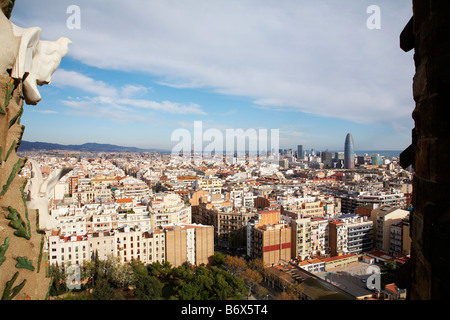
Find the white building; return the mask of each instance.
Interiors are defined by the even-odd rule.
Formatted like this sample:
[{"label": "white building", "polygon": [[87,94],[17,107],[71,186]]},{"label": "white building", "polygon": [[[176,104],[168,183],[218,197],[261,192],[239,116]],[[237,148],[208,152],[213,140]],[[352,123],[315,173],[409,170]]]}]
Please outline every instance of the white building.
[{"label": "white building", "polygon": [[85,260],[90,260],[90,253],[89,248],[88,237],[86,233],[80,233],[82,234],[64,235],[60,236],[58,235],[50,236],[48,240],[49,264],[64,267],[71,265],[82,265]]}]

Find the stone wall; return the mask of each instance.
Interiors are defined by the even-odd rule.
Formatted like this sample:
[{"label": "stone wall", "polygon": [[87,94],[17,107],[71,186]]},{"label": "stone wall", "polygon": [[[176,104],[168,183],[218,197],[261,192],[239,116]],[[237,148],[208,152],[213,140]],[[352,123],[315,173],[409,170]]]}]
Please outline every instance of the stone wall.
[{"label": "stone wall", "polygon": [[413,17],[400,36],[400,45],[403,50],[408,51],[414,49],[414,59],[416,70],[412,86],[415,108],[412,114],[415,124],[412,134],[412,146],[404,153],[403,167],[412,163],[415,173],[413,183],[413,204],[414,210],[411,217],[412,261],[408,294],[410,299],[449,299],[450,282],[448,275],[450,268],[450,120],[450,1],[428,0],[413,0]]},{"label": "stone wall", "polygon": [[19,50],[20,38],[13,35],[12,27],[8,19],[14,4],[13,0],[0,0],[0,43],[2,47],[0,51],[0,300],[44,300],[49,292],[50,278],[46,275],[45,258],[43,250],[44,240],[44,234],[39,231],[37,211],[28,209],[24,192],[27,180],[19,176],[20,171],[28,159],[18,157],[16,152],[21,142],[25,127],[20,124],[24,103],[21,80],[15,80],[11,78],[10,73],[15,61]]},{"label": "stone wall", "polygon": [[51,279],[46,277],[45,258],[43,254],[43,244],[44,236],[38,230],[36,211],[27,209],[24,191],[27,180],[19,176],[20,171],[28,159],[18,157],[16,151],[20,144],[25,127],[19,123],[23,110],[22,83],[13,80],[4,72],[0,73],[0,155],[1,161],[0,172],[0,299],[45,299]]}]

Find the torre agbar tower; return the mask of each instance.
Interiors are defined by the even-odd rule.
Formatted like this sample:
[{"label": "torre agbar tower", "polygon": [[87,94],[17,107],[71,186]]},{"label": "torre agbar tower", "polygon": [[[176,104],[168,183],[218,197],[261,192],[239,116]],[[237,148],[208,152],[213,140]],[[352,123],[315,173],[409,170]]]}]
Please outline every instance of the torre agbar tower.
[{"label": "torre agbar tower", "polygon": [[352,134],[348,133],[345,140],[344,160],[344,165],[345,169],[354,169],[355,158],[354,147],[353,139]]}]

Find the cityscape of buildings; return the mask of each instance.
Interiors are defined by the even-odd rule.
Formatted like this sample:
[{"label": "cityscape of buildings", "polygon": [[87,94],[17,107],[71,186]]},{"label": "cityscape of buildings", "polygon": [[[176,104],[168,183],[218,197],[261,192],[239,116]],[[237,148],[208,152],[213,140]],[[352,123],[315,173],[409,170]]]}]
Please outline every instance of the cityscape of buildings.
[{"label": "cityscape of buildings", "polygon": [[[95,258],[106,260],[109,256],[118,257],[121,262],[139,260],[147,264],[166,261],[176,267],[187,261],[194,265],[210,264],[216,250],[248,259],[260,259],[267,268],[296,268],[325,281],[328,273],[350,266],[391,261],[397,264],[404,264],[410,256],[409,219],[412,189],[412,173],[399,167],[399,157],[387,157],[376,154],[355,155],[352,135],[345,137],[345,152],[307,151],[299,144],[296,149],[279,150],[279,164],[235,156],[229,163],[225,157],[212,157],[200,162],[191,155],[184,155],[183,161],[174,161],[168,153],[87,153],[67,151],[26,151],[21,154],[39,163],[44,178],[56,169],[66,167],[73,169],[56,184],[49,200],[50,215],[58,221],[58,227],[46,233],[46,245],[49,264],[64,268],[71,265],[80,265]],[[368,298],[374,293],[369,290],[352,296]],[[26,177],[31,177],[28,163],[20,173]]]},{"label": "cityscape of buildings", "polygon": [[0,58],[4,102],[0,107],[2,133],[0,141],[0,211],[0,280],[1,300],[151,300],[183,303],[181,308],[170,305],[169,310],[182,315],[261,314],[279,316],[267,300],[432,300],[448,297],[446,236],[449,228],[447,154],[446,110],[445,79],[442,69],[447,41],[444,35],[450,5],[431,1],[413,0],[413,6],[386,1],[373,4],[355,2],[343,5],[329,0],[322,4],[257,2],[169,3],[155,1],[124,3],[60,3],[1,0],[0,35],[4,49]]}]

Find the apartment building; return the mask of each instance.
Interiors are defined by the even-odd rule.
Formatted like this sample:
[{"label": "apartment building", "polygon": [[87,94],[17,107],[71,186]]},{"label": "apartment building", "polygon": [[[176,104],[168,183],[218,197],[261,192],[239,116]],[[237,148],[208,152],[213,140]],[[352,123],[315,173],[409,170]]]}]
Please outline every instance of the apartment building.
[{"label": "apartment building", "polygon": [[86,261],[90,260],[95,258],[95,255],[97,255],[98,259],[105,261],[110,257],[115,255],[116,249],[115,233],[112,231],[101,231],[97,232],[88,233],[88,237],[89,255]]},{"label": "apartment building", "polygon": [[[70,214],[72,210],[68,209],[67,211],[60,208],[61,209],[56,209],[52,210],[52,214],[58,222],[59,229],[60,229],[62,234],[73,234],[87,232],[89,228],[88,225],[89,216],[86,214],[85,210],[81,210],[81,208],[77,210],[77,214]],[[61,212],[68,212],[64,213]]]},{"label": "apartment building", "polygon": [[216,216],[213,220],[215,222],[214,226],[216,230],[216,235],[217,243],[227,246],[237,247],[241,247],[245,246],[245,242],[247,237],[247,228],[249,220],[255,217],[256,211],[239,210],[227,210],[218,212],[214,210],[209,210],[209,214],[210,213]]},{"label": "apartment building", "polygon": [[62,234],[69,234],[81,232],[92,232],[105,231],[122,227],[137,228],[141,230],[147,230],[152,229],[158,226],[163,226],[169,224],[176,224],[191,223],[191,207],[185,204],[177,194],[166,193],[153,198],[154,201],[148,205],[143,205],[130,198],[123,198],[111,203],[99,203],[80,205],[72,205],[66,204],[60,205],[56,208],[51,210],[53,216],[57,219]]},{"label": "apartment building", "polygon": [[368,205],[373,205],[375,208],[388,205],[398,207],[404,206],[407,202],[407,198],[404,193],[395,190],[392,192],[372,191],[368,191],[362,192],[355,194],[350,193],[345,195],[340,195],[342,212],[345,213],[355,213],[358,207],[362,207]]},{"label": "apartment building", "polygon": [[282,219],[291,226],[292,232],[292,257],[300,260],[304,260],[317,255],[329,254],[328,239],[328,220],[322,217],[306,217],[294,212],[284,211],[282,217]]},{"label": "apartment building", "polygon": [[82,265],[86,261],[92,261],[96,254],[100,260],[105,260],[110,256],[118,257],[120,262],[124,263],[134,260],[139,260],[146,264],[169,261],[173,266],[178,266],[187,261],[195,265],[208,264],[214,254],[214,234],[213,227],[193,224],[184,224],[180,225],[171,225],[144,232],[127,227],[108,231],[67,235],[52,235],[48,237],[49,264],[64,267],[70,265]]},{"label": "apartment building", "polygon": [[184,224],[182,225],[178,225],[168,226],[163,228],[166,239],[166,260],[176,267],[187,261],[194,265],[209,264],[214,254],[214,228],[211,226],[198,225],[192,224]]},{"label": "apartment building", "polygon": [[48,246],[49,260],[49,264],[64,267],[71,265],[82,265],[85,260],[91,259],[89,248],[88,236],[87,233],[78,233],[80,234],[66,235],[57,235],[57,234],[49,236],[47,242]]},{"label": "apartment building", "polygon": [[149,206],[151,221],[151,228],[153,228],[170,224],[188,224],[192,222],[192,215],[191,206],[184,203],[184,202],[178,194],[172,193],[161,193],[152,196],[150,202]]},{"label": "apartment building", "polygon": [[221,194],[212,194],[209,196],[199,199],[198,213],[195,222],[206,225],[210,225],[214,227],[214,235],[215,243],[225,247],[232,246],[245,246],[247,235],[247,226],[249,221],[256,215],[257,211],[253,208],[242,208],[239,210],[234,210],[231,202],[226,199],[225,195]]},{"label": "apartment building", "polygon": [[321,259],[325,264],[325,271],[332,271],[341,269],[356,265],[358,264],[358,255],[352,254],[345,254],[343,255],[325,258]]},{"label": "apartment building", "polygon": [[82,204],[101,202],[108,202],[112,201],[112,194],[110,189],[103,185],[100,185],[95,187],[90,187],[78,188],[78,191],[73,192],[72,199],[73,203],[84,203]]},{"label": "apartment building", "polygon": [[177,176],[176,180],[178,184],[179,184],[183,186],[189,190],[193,189],[197,178],[196,176]]},{"label": "apartment building", "polygon": [[375,239],[375,248],[386,252],[390,252],[390,245],[391,225],[399,222],[409,216],[409,211],[401,209],[397,207],[393,206],[383,206],[373,210],[371,214],[371,219],[374,225]]},{"label": "apartment building", "polygon": [[98,176],[96,177],[92,177],[91,180],[91,186],[94,188],[100,188],[101,186],[108,187],[109,187],[117,183],[120,179],[120,177],[112,176]]},{"label": "apartment building", "polygon": [[341,199],[332,197],[333,198],[329,198],[323,199],[321,202],[322,207],[323,205],[324,214],[332,215],[336,214],[341,213]]},{"label": "apartment building", "polygon": [[68,177],[69,193],[70,196],[72,196],[74,192],[78,191],[77,190],[77,188],[79,181],[79,179],[82,177],[77,175],[73,175]]},{"label": "apartment building", "polygon": [[268,224],[269,225],[277,224],[281,221],[280,210],[264,210],[262,211],[258,211],[256,215],[247,222],[247,243],[246,248],[247,256],[253,257],[254,253],[254,236],[255,228],[261,226]]},{"label": "apartment building", "polygon": [[324,261],[320,259],[316,258],[312,259],[301,261],[298,264],[299,267],[311,273],[315,274],[320,273],[325,271],[325,263]]},{"label": "apartment building", "polygon": [[358,255],[352,254],[348,254],[344,255],[331,257],[319,258],[315,258],[299,262],[298,265],[301,268],[314,274],[325,272],[340,270],[340,269],[356,265],[358,264]]},{"label": "apartment building", "polygon": [[310,217],[320,217],[324,215],[324,208],[321,203],[320,201],[316,201],[312,202],[302,203],[301,208],[299,211],[300,214],[305,217],[309,216]]},{"label": "apartment building", "polygon": [[329,242],[330,252],[331,256],[337,256],[344,255],[348,253],[348,228],[347,224],[343,221],[332,219],[329,223]]},{"label": "apartment building", "polygon": [[254,235],[254,257],[263,261],[264,265],[269,266],[277,265],[284,261],[290,261],[291,257],[291,228],[288,224],[282,223],[270,225],[263,225],[255,228]]},{"label": "apartment building", "polygon": [[228,192],[229,196],[229,201],[233,203],[234,208],[238,209],[244,207],[249,208],[253,208],[255,203],[256,196],[251,192],[250,191],[246,191],[243,189],[233,189]]},{"label": "apartment building", "polygon": [[291,253],[292,257],[303,260],[309,257],[312,252],[311,249],[311,217],[301,218],[298,217],[290,219],[291,232],[292,240],[292,251]]},{"label": "apartment building", "polygon": [[389,252],[393,254],[401,254],[410,255],[411,251],[410,223],[408,216],[398,222],[392,223],[390,230],[390,248]]},{"label": "apartment building", "polygon": [[131,177],[127,176],[119,180],[118,184],[111,187],[112,192],[113,190],[113,195],[115,199],[125,198],[142,199],[146,199],[150,197],[151,191],[149,187],[146,183],[141,180]]},{"label": "apartment building", "polygon": [[208,177],[198,176],[196,181],[193,185],[196,190],[205,190],[210,192],[211,193],[215,193],[220,194],[222,191],[223,182],[222,179],[214,177]]},{"label": "apartment building", "polygon": [[310,251],[312,255],[324,255],[329,254],[328,235],[329,233],[328,220],[320,217],[313,217],[310,222],[311,230],[311,246]]},{"label": "apartment building", "polygon": [[116,243],[114,254],[119,258],[121,262],[128,262],[132,260],[140,260],[145,264],[149,264],[157,261],[162,263],[166,261],[165,242],[165,233],[159,230],[155,230],[154,232],[146,232],[138,231],[130,228],[116,229],[115,236],[115,245]]},{"label": "apartment building", "polygon": [[273,198],[268,198],[260,196],[256,196],[256,197],[254,200],[254,207],[256,207],[258,209],[266,209],[264,208],[273,209],[277,209],[280,207],[278,203],[277,199]]},{"label": "apartment building", "polygon": [[373,231],[373,222],[366,216],[359,216],[355,214],[344,214],[337,218],[336,219],[344,222],[347,226],[347,249],[349,254],[358,254],[362,252],[370,251],[374,248]]}]

